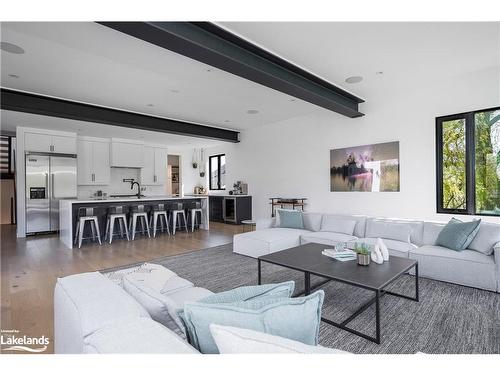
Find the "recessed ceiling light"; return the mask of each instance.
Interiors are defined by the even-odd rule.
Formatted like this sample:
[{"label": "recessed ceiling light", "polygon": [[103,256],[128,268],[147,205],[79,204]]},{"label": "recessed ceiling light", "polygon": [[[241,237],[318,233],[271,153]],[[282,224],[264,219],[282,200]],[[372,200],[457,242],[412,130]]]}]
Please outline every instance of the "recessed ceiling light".
[{"label": "recessed ceiling light", "polygon": [[377,75],[381,75],[385,73],[382,71],[377,71],[376,73]]},{"label": "recessed ceiling light", "polygon": [[213,70],[209,68],[205,70],[208,72],[211,72]]},{"label": "recessed ceiling light", "polygon": [[150,103],[146,105],[149,107],[154,107],[154,104]]},{"label": "recessed ceiling light", "polygon": [[297,99],[291,98],[293,99],[290,99],[291,102],[293,102]]},{"label": "recessed ceiling light", "polygon": [[18,77],[19,79],[19,76],[15,74],[8,74],[9,77],[17,79]]},{"label": "recessed ceiling light", "polygon": [[226,123],[230,122],[230,120],[224,120],[225,124]]},{"label": "recessed ceiling light", "polygon": [[255,114],[259,113],[259,111],[254,109],[249,109],[251,110],[247,110],[246,113],[249,114]]},{"label": "recessed ceiling light", "polygon": [[179,90],[175,89],[171,89],[170,92],[175,93],[176,93],[176,94],[180,92]]},{"label": "recessed ceiling light", "polygon": [[19,46],[15,44],[7,42],[1,42],[0,45],[0,49],[6,52],[7,52],[15,54],[24,54],[25,52],[25,50]]},{"label": "recessed ceiling light", "polygon": [[363,77],[359,76],[352,76],[347,78],[346,77],[345,82],[348,83],[353,84],[361,82],[363,79]]}]

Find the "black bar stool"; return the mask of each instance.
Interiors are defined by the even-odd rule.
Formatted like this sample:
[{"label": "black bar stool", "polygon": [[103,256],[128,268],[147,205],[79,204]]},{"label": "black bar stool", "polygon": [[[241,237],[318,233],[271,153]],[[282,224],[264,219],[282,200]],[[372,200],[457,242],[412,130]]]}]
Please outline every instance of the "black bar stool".
[{"label": "black bar stool", "polygon": [[137,222],[139,220],[141,227],[140,233],[144,235],[146,233],[150,238],[149,219],[147,209],[145,205],[139,205],[131,207],[131,216],[129,222],[129,230],[131,233],[132,240],[134,240],[136,232]]},{"label": "black bar stool", "polygon": [[74,244],[76,245],[78,241],[78,248],[81,248],[82,242],[84,238],[84,231],[86,222],[90,223],[90,228],[93,236],[84,239],[91,238],[95,241],[96,237],[100,245],[101,243],[100,231],[97,217],[94,211],[97,210],[93,207],[80,207],[78,210],[78,215],[76,224],[75,233]]},{"label": "black bar stool", "polygon": [[167,212],[165,208],[165,204],[157,204],[152,207],[152,211],[150,217],[150,226],[153,232],[153,237],[156,237],[156,232],[159,223],[160,225],[160,231],[163,232],[164,230],[164,223],[166,228],[167,233],[170,235],[169,223],[168,218]]},{"label": "black bar stool", "polygon": [[113,206],[108,208],[106,223],[106,227],[105,240],[109,237],[109,243],[112,243],[114,232],[114,226],[116,221],[118,221],[120,232],[122,239],[125,233],[128,242],[129,238],[128,225],[127,217],[128,209],[126,206]]}]

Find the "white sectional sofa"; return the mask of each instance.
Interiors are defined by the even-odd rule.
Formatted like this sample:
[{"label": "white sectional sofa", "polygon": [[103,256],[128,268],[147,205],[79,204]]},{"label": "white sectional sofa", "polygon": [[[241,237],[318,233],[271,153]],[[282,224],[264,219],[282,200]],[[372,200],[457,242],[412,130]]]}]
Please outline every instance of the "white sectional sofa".
[{"label": "white sectional sofa", "polygon": [[[148,287],[142,288],[142,299],[138,290],[128,290],[122,283],[118,283],[98,272],[91,272],[59,278],[56,284],[54,296],[54,349],[56,354],[199,354],[199,352],[186,341],[183,334],[176,334],[172,325],[163,313],[169,314],[164,308],[163,302],[168,299],[182,307],[184,302],[196,300],[212,293],[205,289],[193,286],[190,282],[177,276],[170,286],[174,283],[177,290],[162,297]],[[304,344],[277,336],[229,327],[214,327],[221,337],[215,338],[222,353],[233,353],[238,350],[242,353],[284,353],[326,353],[331,354],[346,353],[338,350]]]},{"label": "white sectional sofa", "polygon": [[426,222],[422,221],[379,218],[355,215],[336,215],[304,212],[303,217],[304,229],[279,228],[276,218],[257,220],[256,231],[234,235],[233,248],[235,253],[255,257],[311,242],[332,246],[337,242],[356,241],[373,244],[378,238],[382,238],[388,247],[390,255],[411,258],[419,261],[419,276],[493,291],[500,292],[500,225],[492,223],[482,222],[475,238],[466,250],[457,251],[435,245],[437,237],[445,223]]}]

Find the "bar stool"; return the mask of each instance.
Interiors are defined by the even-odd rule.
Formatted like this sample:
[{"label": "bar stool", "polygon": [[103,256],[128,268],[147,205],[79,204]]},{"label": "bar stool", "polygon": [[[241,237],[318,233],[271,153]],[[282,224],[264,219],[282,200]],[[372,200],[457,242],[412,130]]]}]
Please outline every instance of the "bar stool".
[{"label": "bar stool", "polygon": [[177,227],[177,224],[179,224],[179,229],[182,228],[180,219],[178,222],[178,217],[181,216],[184,222],[184,227],[186,231],[186,233],[188,233],[186,216],[183,203],[174,203],[169,205],[170,216],[172,220],[172,233],[175,235]]},{"label": "bar stool", "polygon": [[103,244],[101,242],[99,226],[97,217],[94,213],[94,207],[80,207],[78,210],[78,216],[76,224],[75,233],[74,244],[76,245],[78,240],[78,248],[81,248],[82,242],[84,234],[85,224],[89,221],[93,240],[98,239],[99,244]]},{"label": "bar stool", "polygon": [[[191,228],[192,232],[194,232],[195,224],[198,228],[202,222],[202,218],[203,214],[200,202],[193,202],[189,204],[188,209],[188,218],[191,223]],[[198,222],[198,212],[200,215],[200,222]]]},{"label": "bar stool", "polygon": [[170,232],[167,212],[165,208],[165,204],[160,204],[153,206],[152,212],[150,216],[150,226],[153,232],[153,237],[156,237],[157,226],[159,221],[161,233],[164,231],[164,222],[165,224],[167,233],[170,235]]},{"label": "bar stool", "polygon": [[109,237],[109,243],[111,244],[113,239],[115,222],[118,221],[120,232],[121,237],[123,238],[125,232],[126,237],[129,242],[129,234],[128,229],[127,214],[128,210],[126,206],[114,206],[108,208],[107,218],[106,222],[106,226],[105,241]]},{"label": "bar stool", "polygon": [[149,222],[148,214],[145,205],[138,205],[132,207],[132,211],[131,216],[129,222],[129,231],[131,232],[132,240],[136,239],[135,238],[137,222],[138,218],[141,225],[141,235],[147,233],[148,237],[150,237]]}]

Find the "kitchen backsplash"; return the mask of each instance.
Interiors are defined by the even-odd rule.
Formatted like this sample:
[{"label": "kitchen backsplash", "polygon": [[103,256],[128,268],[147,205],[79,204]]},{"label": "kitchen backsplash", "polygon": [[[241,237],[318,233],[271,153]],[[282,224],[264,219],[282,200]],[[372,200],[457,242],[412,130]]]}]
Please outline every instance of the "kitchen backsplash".
[{"label": "kitchen backsplash", "polygon": [[[78,198],[83,199],[93,197],[95,192],[99,190],[108,195],[121,194],[135,194],[137,190],[136,185],[131,191],[130,187],[130,183],[123,182],[123,179],[133,179],[139,181],[139,169],[131,168],[111,168],[110,179],[111,180],[110,185],[105,186],[81,185],[78,186]],[[144,189],[141,194],[148,195],[164,195],[166,192],[165,186],[140,186]]]}]

